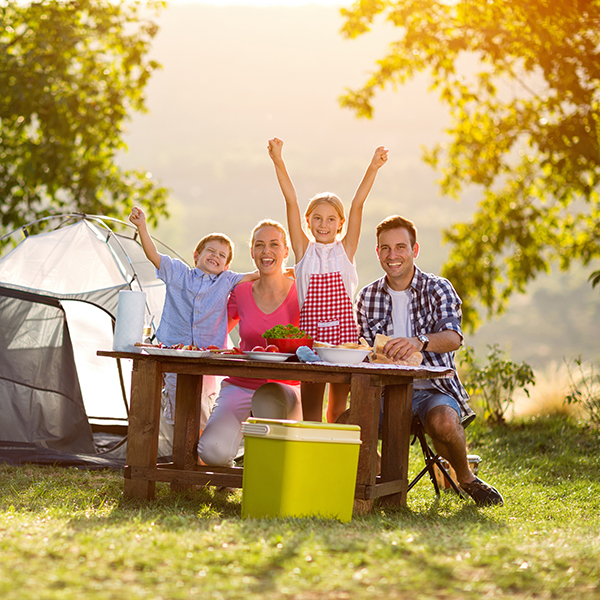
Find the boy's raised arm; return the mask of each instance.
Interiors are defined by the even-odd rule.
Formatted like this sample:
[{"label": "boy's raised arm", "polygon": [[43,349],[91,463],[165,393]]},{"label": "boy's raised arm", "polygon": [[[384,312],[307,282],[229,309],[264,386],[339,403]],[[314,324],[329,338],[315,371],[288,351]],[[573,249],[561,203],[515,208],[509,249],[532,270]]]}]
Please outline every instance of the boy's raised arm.
[{"label": "boy's raised arm", "polygon": [[161,257],[157,250],[155,245],[148,231],[144,212],[139,207],[134,207],[129,218],[130,222],[137,228],[144,253],[150,262],[159,270],[161,262]]},{"label": "boy's raised arm", "polygon": [[308,245],[308,237],[304,232],[302,226],[302,219],[298,202],[296,191],[282,156],[283,141],[278,138],[273,138],[268,141],[268,148],[269,154],[274,164],[277,178],[286,203],[286,211],[288,227],[292,246],[297,262],[301,259]]},{"label": "boy's raised arm", "polygon": [[359,243],[362,221],[364,204],[372,188],[378,171],[386,162],[388,158],[388,149],[383,146],[376,147],[376,149],[369,165],[354,195],[350,208],[347,225],[347,230],[343,240],[344,248],[349,259],[353,260],[355,254]]}]

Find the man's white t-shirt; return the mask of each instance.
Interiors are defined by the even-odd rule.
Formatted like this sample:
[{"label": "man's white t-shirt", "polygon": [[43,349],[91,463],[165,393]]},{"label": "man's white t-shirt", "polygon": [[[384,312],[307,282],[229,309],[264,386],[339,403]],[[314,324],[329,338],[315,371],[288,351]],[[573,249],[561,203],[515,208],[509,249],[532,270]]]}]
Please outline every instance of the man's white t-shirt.
[{"label": "man's white t-shirt", "polygon": [[[392,290],[387,288],[392,300],[392,318],[394,337],[412,337],[414,332],[410,318],[410,306],[412,298],[412,292],[410,289],[399,291]],[[415,379],[413,382],[413,389],[429,389],[433,388],[428,379]]]},{"label": "man's white t-shirt", "polygon": [[392,290],[388,288],[388,291],[392,299],[392,320],[394,333],[394,337],[412,337],[412,327],[410,321],[410,305],[412,298],[412,292],[410,289],[399,291]]}]

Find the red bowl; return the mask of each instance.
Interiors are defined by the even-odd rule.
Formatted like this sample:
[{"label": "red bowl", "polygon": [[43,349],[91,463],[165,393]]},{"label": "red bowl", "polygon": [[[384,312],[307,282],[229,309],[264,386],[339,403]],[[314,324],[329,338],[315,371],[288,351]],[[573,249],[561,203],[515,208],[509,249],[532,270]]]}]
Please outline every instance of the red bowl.
[{"label": "red bowl", "polygon": [[307,346],[312,349],[313,345],[313,338],[296,338],[266,339],[266,344],[273,344],[277,346],[282,353],[295,353],[297,349],[301,346]]}]

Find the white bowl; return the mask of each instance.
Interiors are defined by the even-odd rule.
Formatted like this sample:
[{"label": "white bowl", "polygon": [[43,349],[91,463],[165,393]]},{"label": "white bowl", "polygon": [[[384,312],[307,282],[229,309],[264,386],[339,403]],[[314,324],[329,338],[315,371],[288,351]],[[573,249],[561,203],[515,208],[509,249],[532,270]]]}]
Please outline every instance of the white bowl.
[{"label": "white bowl", "polygon": [[371,353],[370,349],[361,350],[363,349],[338,348],[336,347],[331,348],[327,347],[317,347],[312,349],[314,349],[322,360],[327,362],[341,364],[355,364],[360,363]]}]

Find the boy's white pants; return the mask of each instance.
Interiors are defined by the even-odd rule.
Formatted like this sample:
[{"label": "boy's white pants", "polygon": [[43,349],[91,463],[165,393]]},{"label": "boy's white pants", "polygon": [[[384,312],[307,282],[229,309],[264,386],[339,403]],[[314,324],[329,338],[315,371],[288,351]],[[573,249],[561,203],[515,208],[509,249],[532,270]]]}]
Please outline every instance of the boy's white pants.
[{"label": "boy's white pants", "polygon": [[[200,430],[204,429],[207,423],[213,408],[214,402],[217,395],[219,384],[216,376],[203,376],[202,387],[201,415],[200,418]],[[176,392],[177,373],[165,373],[163,391],[163,409],[166,422],[174,425]]]}]

